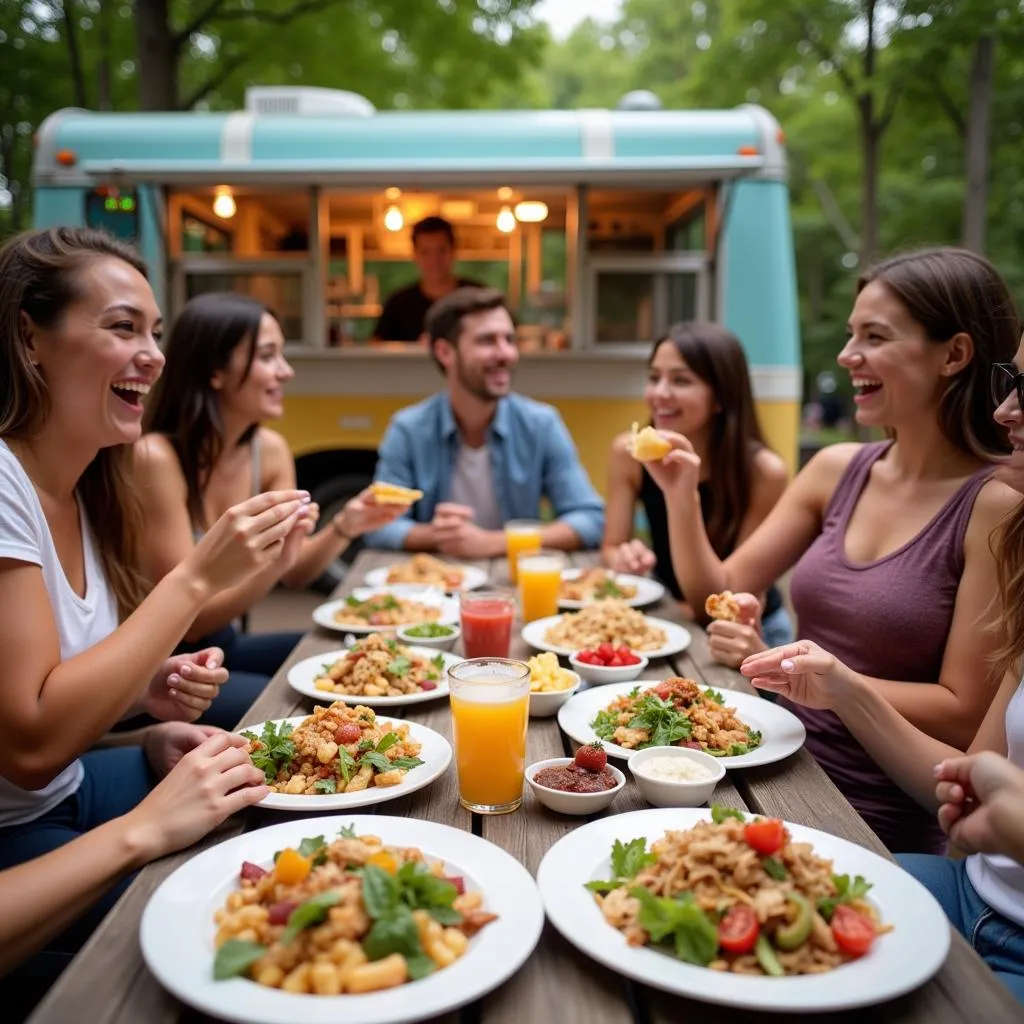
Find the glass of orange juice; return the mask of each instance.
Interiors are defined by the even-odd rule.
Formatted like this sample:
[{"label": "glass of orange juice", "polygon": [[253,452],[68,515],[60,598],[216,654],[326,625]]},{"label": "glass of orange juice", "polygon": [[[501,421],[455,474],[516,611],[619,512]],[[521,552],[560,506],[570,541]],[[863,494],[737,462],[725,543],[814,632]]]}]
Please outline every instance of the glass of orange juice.
[{"label": "glass of orange juice", "polygon": [[449,668],[450,698],[460,801],[469,810],[483,814],[499,814],[516,810],[521,804],[524,779],[531,671],[525,663],[508,659],[478,658],[463,661]]},{"label": "glass of orange juice", "polygon": [[521,552],[518,557],[518,586],[522,618],[525,623],[557,614],[561,575],[567,563],[563,552],[542,549],[534,552]]},{"label": "glass of orange juice", "polygon": [[541,548],[543,523],[538,521],[522,520],[511,520],[504,525],[510,579],[513,585],[517,583],[517,560],[520,553],[530,551],[536,551]]}]

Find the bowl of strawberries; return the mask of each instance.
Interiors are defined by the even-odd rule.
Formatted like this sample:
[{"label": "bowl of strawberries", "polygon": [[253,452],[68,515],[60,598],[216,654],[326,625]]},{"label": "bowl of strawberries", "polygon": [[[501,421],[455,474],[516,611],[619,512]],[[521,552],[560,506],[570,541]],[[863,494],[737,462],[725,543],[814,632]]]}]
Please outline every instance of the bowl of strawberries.
[{"label": "bowl of strawberries", "polygon": [[569,659],[570,665],[584,681],[593,684],[600,684],[626,682],[638,678],[649,663],[649,658],[621,644],[601,643],[594,647],[574,652]]},{"label": "bowl of strawberries", "polygon": [[535,762],[526,769],[526,779],[539,802],[550,809],[568,815],[589,815],[608,807],[625,785],[625,774],[607,762],[607,755],[600,742],[579,747],[574,758],[554,758]]}]

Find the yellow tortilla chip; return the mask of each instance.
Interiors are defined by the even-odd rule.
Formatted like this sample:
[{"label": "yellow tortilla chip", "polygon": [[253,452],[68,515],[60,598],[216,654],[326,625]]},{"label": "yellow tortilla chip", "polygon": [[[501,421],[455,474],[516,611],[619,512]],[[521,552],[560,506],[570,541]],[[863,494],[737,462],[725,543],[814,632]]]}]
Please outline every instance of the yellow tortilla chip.
[{"label": "yellow tortilla chip", "polygon": [[730,591],[726,591],[719,594],[712,594],[705,601],[705,611],[710,617],[717,620],[733,622],[738,621],[740,613],[740,606]]},{"label": "yellow tortilla chip", "polygon": [[646,462],[661,461],[672,449],[671,443],[662,437],[650,426],[640,429],[635,421],[632,425],[632,432],[629,442],[630,453],[636,461]]},{"label": "yellow tortilla chip", "polygon": [[423,497],[423,491],[411,489],[384,482],[374,482],[370,488],[378,504],[391,504],[404,505],[411,504]]}]

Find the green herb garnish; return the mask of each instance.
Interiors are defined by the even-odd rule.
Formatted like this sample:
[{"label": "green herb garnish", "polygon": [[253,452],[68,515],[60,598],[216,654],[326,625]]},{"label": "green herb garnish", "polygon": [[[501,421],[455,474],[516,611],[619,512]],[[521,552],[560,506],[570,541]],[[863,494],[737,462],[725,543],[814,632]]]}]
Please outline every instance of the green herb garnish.
[{"label": "green herb garnish", "polygon": [[266,954],[268,948],[257,943],[236,939],[228,939],[217,951],[213,968],[214,980],[220,981],[246,974],[249,968]]},{"label": "green herb garnish", "polygon": [[280,769],[289,766],[295,755],[295,746],[291,739],[292,727],[288,722],[282,722],[278,727],[272,722],[266,722],[259,737],[253,731],[243,731],[241,735],[253,743],[262,744],[251,752],[250,757],[254,766],[264,771],[267,783],[274,781]]},{"label": "green herb garnish", "polygon": [[714,823],[719,824],[723,823],[728,818],[733,818],[742,822],[746,822],[746,815],[741,811],[736,809],[714,804],[711,807],[711,815]]},{"label": "green herb garnish", "polygon": [[323,921],[326,917],[329,909],[338,904],[340,897],[336,891],[327,890],[303,902],[293,910],[288,919],[287,926],[281,937],[281,942],[286,945],[293,941],[302,930]]},{"label": "green herb garnish", "polygon": [[837,890],[836,896],[818,898],[816,905],[819,913],[829,922],[837,906],[841,904],[847,904],[853,901],[866,898],[867,894],[873,886],[865,880],[862,876],[858,875],[851,880],[850,875],[832,875],[832,880]]},{"label": "green herb garnish", "polygon": [[645,867],[655,862],[656,856],[646,850],[646,838],[638,837],[625,844],[618,840],[613,843],[611,854],[611,868],[614,878],[608,881],[597,880],[585,883],[586,888],[594,892],[608,892],[620,887],[626,882],[631,880]]}]

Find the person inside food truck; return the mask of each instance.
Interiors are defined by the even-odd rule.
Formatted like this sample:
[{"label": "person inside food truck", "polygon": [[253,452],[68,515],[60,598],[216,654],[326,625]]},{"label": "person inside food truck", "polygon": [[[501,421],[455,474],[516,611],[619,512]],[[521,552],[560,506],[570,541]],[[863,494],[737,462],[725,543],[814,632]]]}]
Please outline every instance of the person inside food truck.
[{"label": "person inside food truck", "polygon": [[456,277],[454,273],[455,251],[455,236],[451,223],[438,216],[429,216],[415,224],[412,230],[412,242],[414,259],[420,273],[420,280],[393,293],[387,298],[373,335],[376,340],[414,342],[424,337],[424,321],[431,304],[459,287],[477,285],[474,281]]},{"label": "person inside food truck", "polygon": [[369,546],[417,551],[436,551],[463,558],[498,557],[505,552],[503,525],[513,519],[540,519],[542,499],[549,502],[555,518],[542,531],[543,546],[567,550],[596,547],[601,541],[605,509],[578,457],[571,437],[557,409],[512,392],[512,376],[519,358],[513,319],[500,291],[477,287],[460,287],[434,304],[425,318],[432,357],[446,378],[446,389],[393,415],[380,445],[375,480],[424,492],[408,514],[367,535]]}]

